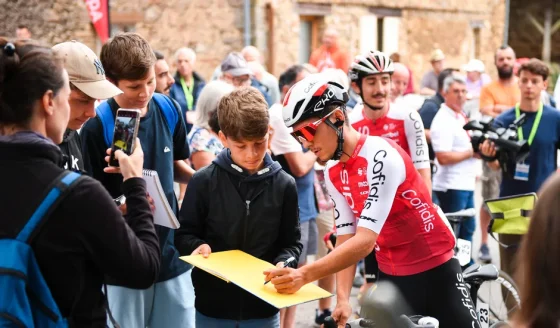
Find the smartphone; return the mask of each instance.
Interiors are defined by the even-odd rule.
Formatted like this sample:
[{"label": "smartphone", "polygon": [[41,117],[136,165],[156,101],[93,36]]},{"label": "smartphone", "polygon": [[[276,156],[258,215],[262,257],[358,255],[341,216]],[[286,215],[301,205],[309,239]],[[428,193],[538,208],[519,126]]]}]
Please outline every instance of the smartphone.
[{"label": "smartphone", "polygon": [[118,109],[115,121],[113,139],[113,143],[111,147],[112,150],[109,162],[110,166],[118,167],[119,165],[118,160],[115,159],[114,154],[116,150],[120,150],[129,155],[134,151],[135,142],[138,132],[141,110],[129,109]]}]

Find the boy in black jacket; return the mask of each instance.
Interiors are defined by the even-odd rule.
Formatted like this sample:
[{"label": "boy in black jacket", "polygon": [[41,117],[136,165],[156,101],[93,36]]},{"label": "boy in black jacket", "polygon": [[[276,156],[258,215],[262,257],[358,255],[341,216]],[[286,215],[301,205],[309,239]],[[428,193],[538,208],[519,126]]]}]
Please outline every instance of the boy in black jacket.
[{"label": "boy in black jacket", "polygon": [[[297,195],[295,180],[282,170],[279,164],[273,161],[267,153],[269,133],[269,117],[267,103],[259,91],[251,87],[243,87],[222,98],[218,106],[218,118],[221,130],[218,135],[225,147],[212,164],[198,171],[189,182],[180,216],[181,227],[175,234],[175,244],[181,255],[202,254],[207,257],[213,252],[239,249],[256,257],[279,266],[290,257],[298,259],[301,251]],[[201,270],[194,269],[192,277],[195,290],[196,326],[205,328],[222,327],[279,327],[279,310],[233,284],[229,284]],[[298,261],[292,261],[294,269]]]}]

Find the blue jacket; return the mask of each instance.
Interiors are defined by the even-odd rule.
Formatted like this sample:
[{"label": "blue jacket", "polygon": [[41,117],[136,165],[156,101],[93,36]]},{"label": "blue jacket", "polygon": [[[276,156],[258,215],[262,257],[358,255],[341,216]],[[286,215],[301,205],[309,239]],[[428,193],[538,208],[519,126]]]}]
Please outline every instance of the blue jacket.
[{"label": "blue jacket", "polygon": [[[180,77],[179,73],[176,74],[175,79],[175,83],[171,87],[169,96],[173,99],[179,103],[184,119],[188,110],[195,110],[196,108],[197,101],[202,90],[206,83],[202,77],[197,73],[193,71],[194,84],[193,97],[194,99],[193,104],[194,108],[188,108],[188,106],[184,92],[180,81]],[[193,125],[186,122],[187,128],[187,133],[189,132]]]}]

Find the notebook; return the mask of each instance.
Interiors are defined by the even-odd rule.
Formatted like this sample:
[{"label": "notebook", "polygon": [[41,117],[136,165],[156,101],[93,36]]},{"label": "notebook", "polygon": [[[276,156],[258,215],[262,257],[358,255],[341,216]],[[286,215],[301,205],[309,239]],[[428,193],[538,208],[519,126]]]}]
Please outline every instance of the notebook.
[{"label": "notebook", "polygon": [[274,268],[273,264],[266,262],[239,250],[231,250],[221,252],[211,253],[209,257],[205,258],[200,255],[182,256],[180,259],[225,281],[236,285],[266,302],[279,309],[316,300],[333,296],[333,295],[312,283],[303,286],[300,290],[293,294],[279,294],[272,283],[265,284],[263,271],[267,269]]},{"label": "notebook", "polygon": [[143,176],[146,183],[146,188],[148,193],[153,200],[155,208],[154,214],[154,224],[167,227],[173,229],[178,229],[180,225],[170,205],[169,204],[159,178],[157,172],[153,170],[143,169]]}]

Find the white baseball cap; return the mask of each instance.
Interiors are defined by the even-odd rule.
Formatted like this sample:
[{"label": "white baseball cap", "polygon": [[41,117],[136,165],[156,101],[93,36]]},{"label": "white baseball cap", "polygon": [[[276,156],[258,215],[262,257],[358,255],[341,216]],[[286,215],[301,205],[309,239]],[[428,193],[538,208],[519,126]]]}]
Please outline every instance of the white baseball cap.
[{"label": "white baseball cap", "polygon": [[73,41],[64,42],[56,45],[52,48],[54,52],[64,60],[64,66],[68,73],[70,82],[76,87],[87,95],[95,99],[107,99],[123,93],[120,89],[106,79],[105,72],[101,62],[92,50],[82,43],[72,40]]},{"label": "white baseball cap", "polygon": [[485,66],[483,62],[477,59],[472,59],[463,67],[464,71],[469,72],[478,72],[483,73],[485,70]]}]

